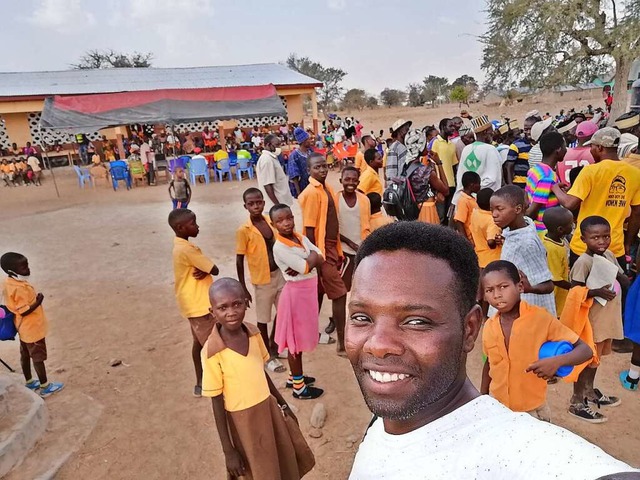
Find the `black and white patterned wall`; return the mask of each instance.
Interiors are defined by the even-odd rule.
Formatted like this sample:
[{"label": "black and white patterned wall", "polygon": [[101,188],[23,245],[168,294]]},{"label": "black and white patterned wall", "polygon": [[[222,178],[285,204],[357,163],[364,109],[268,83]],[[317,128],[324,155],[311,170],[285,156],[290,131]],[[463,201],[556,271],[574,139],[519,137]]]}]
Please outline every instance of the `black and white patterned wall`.
[{"label": "black and white patterned wall", "polygon": [[11,145],[11,143],[8,134],[6,130],[5,121],[0,116],[0,148],[5,149],[9,149]]},{"label": "black and white patterned wall", "polygon": [[[40,112],[32,112],[28,114],[28,119],[31,137],[36,145],[42,145],[43,142],[48,145],[52,145],[57,141],[61,144],[72,143],[76,140],[73,135],[63,132],[51,130],[40,130],[39,125],[41,114]],[[97,132],[92,132],[90,133],[86,133],[87,138],[91,141],[101,140],[101,135]]]}]

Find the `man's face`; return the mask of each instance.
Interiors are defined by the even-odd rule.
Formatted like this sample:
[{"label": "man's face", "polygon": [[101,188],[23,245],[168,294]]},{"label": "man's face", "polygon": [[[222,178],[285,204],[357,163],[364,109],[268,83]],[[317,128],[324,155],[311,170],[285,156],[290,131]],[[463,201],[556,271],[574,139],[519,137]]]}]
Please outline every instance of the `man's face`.
[{"label": "man's face", "polygon": [[467,321],[468,314],[463,321],[459,312],[453,272],[445,261],[421,254],[402,250],[393,252],[378,252],[362,260],[355,273],[346,327],[346,351],[367,405],[373,413],[386,419],[400,421],[409,420],[445,395],[460,376],[464,377],[466,354],[472,350],[480,319]]},{"label": "man's face", "polygon": [[278,148],[279,148],[281,143],[279,138],[278,137],[274,137],[270,142],[268,146],[268,149],[273,152]]},{"label": "man's face", "polygon": [[310,176],[321,183],[324,183],[328,174],[328,166],[325,158],[321,156],[314,156],[309,161],[309,168]]},{"label": "man's face", "polygon": [[531,140],[531,132],[532,126],[536,123],[535,121],[525,120],[523,128],[524,135],[527,140]]},{"label": "man's face", "polygon": [[359,182],[359,175],[357,171],[346,170],[348,171],[343,171],[342,176],[340,181],[343,187],[344,191],[351,194],[355,192],[358,186]]},{"label": "man's face", "polygon": [[376,140],[371,136],[367,136],[365,139],[364,143],[365,145],[365,150],[376,147]]},{"label": "man's face", "polygon": [[452,122],[454,131],[460,131],[458,130],[462,127],[463,123],[462,119],[460,119]]},{"label": "man's face", "polygon": [[451,120],[445,124],[442,134],[446,137],[450,137],[456,131],[455,129],[454,122]]}]

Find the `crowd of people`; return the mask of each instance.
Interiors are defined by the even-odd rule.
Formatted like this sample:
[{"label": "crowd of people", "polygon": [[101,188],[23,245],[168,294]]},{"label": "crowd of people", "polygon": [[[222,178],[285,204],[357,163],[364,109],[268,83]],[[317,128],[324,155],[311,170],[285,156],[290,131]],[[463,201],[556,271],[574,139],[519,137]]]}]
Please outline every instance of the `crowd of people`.
[{"label": "crowd of people", "polygon": [[12,144],[11,148],[3,151],[3,156],[12,158],[3,158],[0,163],[0,177],[5,187],[15,187],[19,185],[26,186],[32,185],[41,186],[42,167],[41,158],[36,149],[32,146],[30,142],[27,142],[25,147],[19,149],[16,143]]},{"label": "crowd of people", "polygon": [[[314,459],[287,399],[274,385],[268,372],[284,374],[292,401],[312,401],[324,395],[323,383],[304,368],[303,356],[321,344],[334,344],[338,355],[349,359],[373,419],[356,457],[350,478],[416,478],[427,471],[458,478],[518,478],[538,465],[523,458],[545,458],[545,471],[567,478],[586,478],[634,470],[575,435],[550,425],[552,414],[546,400],[547,385],[561,378],[573,383],[573,396],[566,401],[571,416],[596,425],[608,420],[601,410],[621,405],[621,398],[596,386],[597,368],[613,350],[632,354],[628,368],[619,373],[619,387],[637,393],[640,376],[640,318],[627,314],[640,308],[640,292],[630,283],[636,274],[640,212],[640,113],[628,112],[607,127],[607,114],[588,111],[551,116],[529,111],[521,124],[512,118],[493,122],[485,115],[444,118],[435,126],[414,129],[411,121],[400,119],[390,127],[389,136],[364,133],[359,121],[328,118],[319,136],[298,126],[249,137],[260,153],[256,167],[258,186],[246,189],[241,196],[248,219],[236,231],[236,278],[213,279],[220,270],[191,240],[200,233],[195,213],[188,209],[192,191],[179,170],[169,187],[174,205],[167,221],[175,234],[173,253],[176,299],[182,316],[188,319],[193,338],[194,396],[212,397],[213,413],[229,475],[259,478],[299,479],[314,467]],[[63,387],[46,379],[42,299],[24,277],[30,273],[25,257],[9,252],[0,261],[8,277],[5,287],[6,306],[16,317],[27,386],[36,390],[44,384],[51,394]],[[466,357],[482,334],[483,370],[479,392],[466,377]],[[220,150],[215,132],[202,132],[202,146],[192,138],[193,152]],[[358,144],[357,154],[331,162],[332,148],[346,148]],[[325,296],[331,303],[331,316],[321,328],[319,314]],[[127,151],[136,156],[149,139],[131,139]],[[339,163],[339,192],[327,180],[334,163]],[[257,327],[243,321],[249,304],[255,307]],[[293,140],[298,145],[283,162],[282,144]],[[40,379],[31,378],[30,359]],[[167,139],[162,148],[179,148]],[[302,218],[294,218],[298,203]],[[543,347],[555,352],[544,357]]]}]

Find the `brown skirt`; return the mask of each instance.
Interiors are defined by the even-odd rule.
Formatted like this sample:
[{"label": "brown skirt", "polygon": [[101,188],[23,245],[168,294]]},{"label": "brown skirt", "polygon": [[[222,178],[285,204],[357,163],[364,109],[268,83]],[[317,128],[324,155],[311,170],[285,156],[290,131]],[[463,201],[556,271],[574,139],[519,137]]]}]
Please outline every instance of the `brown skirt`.
[{"label": "brown skirt", "polygon": [[[248,480],[299,480],[315,466],[315,459],[298,426],[291,418],[283,415],[274,397],[270,396],[266,400],[253,407],[244,410],[227,413],[232,440],[234,445],[244,460],[247,468],[247,474],[240,478]],[[232,478],[228,473],[228,478]]]}]

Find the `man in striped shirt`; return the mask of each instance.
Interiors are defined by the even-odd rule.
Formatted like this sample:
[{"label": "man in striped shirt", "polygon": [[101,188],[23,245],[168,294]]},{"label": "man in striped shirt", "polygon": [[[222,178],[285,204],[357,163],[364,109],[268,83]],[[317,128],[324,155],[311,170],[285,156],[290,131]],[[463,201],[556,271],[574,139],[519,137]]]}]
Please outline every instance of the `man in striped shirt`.
[{"label": "man in striped shirt", "polygon": [[546,228],[543,222],[543,215],[546,209],[558,206],[559,202],[552,190],[553,185],[557,184],[558,180],[555,170],[557,163],[562,161],[567,151],[566,144],[563,135],[556,131],[543,134],[539,142],[543,157],[542,161],[532,166],[528,173],[525,190],[529,206],[527,207],[526,215],[534,220],[537,232],[540,233],[544,232]]},{"label": "man in striped shirt", "polygon": [[533,145],[531,137],[531,129],[534,124],[541,120],[541,117],[530,116],[525,119],[523,127],[524,138],[517,138],[511,146],[507,155],[506,168],[506,183],[516,185],[524,189],[526,185],[526,180],[529,168],[529,152]]},{"label": "man in striped shirt", "polygon": [[408,131],[413,122],[400,119],[395,122],[391,128],[392,136],[394,140],[388,151],[385,172],[385,179],[387,184],[394,178],[399,177],[404,166],[407,150],[404,144],[405,137]]}]

